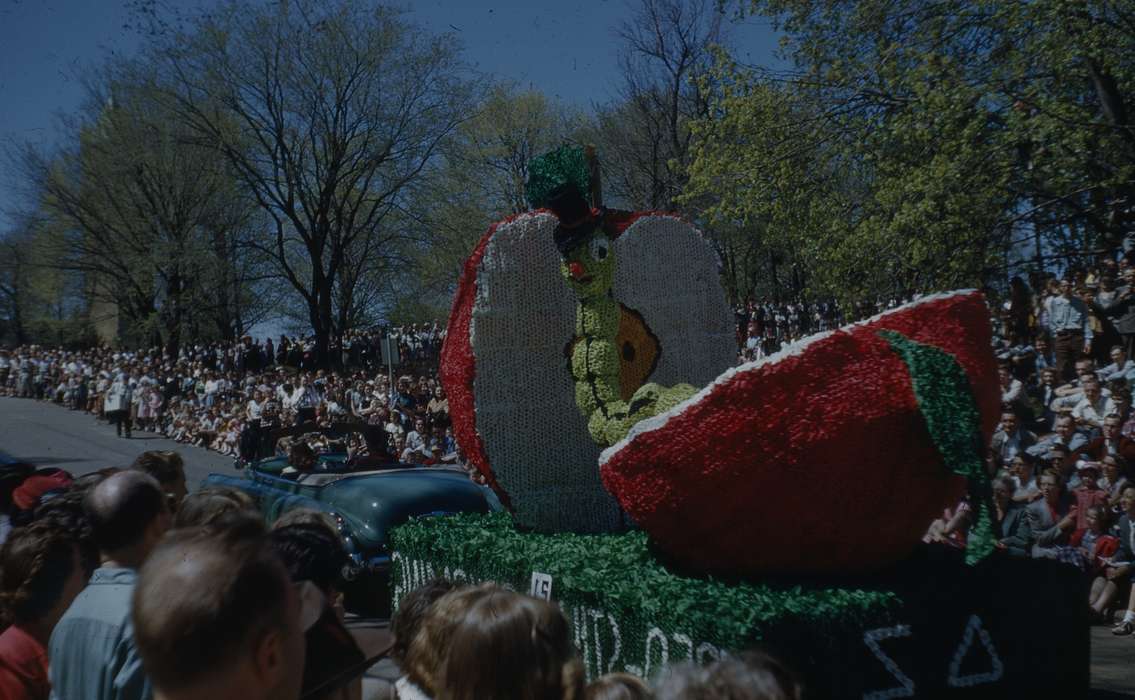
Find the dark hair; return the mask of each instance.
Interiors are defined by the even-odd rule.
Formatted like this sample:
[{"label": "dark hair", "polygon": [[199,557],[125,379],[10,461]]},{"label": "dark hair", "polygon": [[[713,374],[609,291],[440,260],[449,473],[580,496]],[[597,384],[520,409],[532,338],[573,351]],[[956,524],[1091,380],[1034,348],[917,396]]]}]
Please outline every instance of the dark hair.
[{"label": "dark hair", "polygon": [[396,638],[390,653],[393,658],[400,663],[405,660],[410,644],[417,633],[421,623],[433,603],[457,587],[453,582],[442,578],[434,578],[402,597],[391,624],[391,630]]},{"label": "dark hair", "polygon": [[174,528],[209,526],[231,514],[254,509],[254,503],[248,495],[234,488],[215,486],[205,488],[188,495],[182,500],[173,523]]},{"label": "dark hair", "polygon": [[143,473],[135,471],[126,471],[111,475],[94,486],[85,497],[84,506],[92,525],[95,542],[102,552],[114,551],[140,543],[145,535],[146,527],[157,517],[168,509],[165,495],[156,479]]},{"label": "dark hair", "polygon": [[784,664],[769,654],[758,651],[750,651],[735,657],[726,658],[704,667],[687,664],[673,667],[657,686],[655,695],[658,700],[798,700],[802,695],[802,688],[795,676]]},{"label": "dark hair", "polygon": [[79,550],[81,562],[88,577],[99,566],[100,558],[99,549],[95,541],[91,521],[83,505],[85,492],[72,487],[68,492],[41,505],[35,512],[34,521],[48,524],[69,534]]},{"label": "dark hair", "polygon": [[283,566],[263,535],[240,529],[225,530],[186,529],[169,532],[140,569],[132,600],[132,614],[136,643],[147,672],[156,687],[167,689],[190,687],[199,676],[228,669],[246,657],[250,648],[269,631],[287,629],[289,583]]},{"label": "dark hair", "polygon": [[515,700],[575,700],[583,696],[583,669],[573,647],[569,623],[559,607],[547,601],[498,588],[474,602],[454,627],[436,698],[440,700],[477,700],[483,698],[511,698]]},{"label": "dark hair", "polygon": [[1019,451],[1014,455],[1013,459],[1020,459],[1027,465],[1031,466],[1035,464],[1035,457],[1031,454],[1025,451]]},{"label": "dark hair", "polygon": [[310,524],[295,524],[272,530],[269,536],[271,546],[284,564],[292,581],[310,580],[326,593],[333,589],[341,589],[344,567],[349,564],[349,559],[341,539],[322,525]]},{"label": "dark hair", "polygon": [[50,523],[38,522],[12,530],[0,551],[0,604],[7,622],[25,623],[41,619],[59,602],[65,586],[75,567],[76,543],[69,533]]},{"label": "dark hair", "polygon": [[131,469],[141,471],[154,477],[163,487],[185,478],[183,458],[176,452],[170,451],[147,451],[138,455],[132,464]]}]

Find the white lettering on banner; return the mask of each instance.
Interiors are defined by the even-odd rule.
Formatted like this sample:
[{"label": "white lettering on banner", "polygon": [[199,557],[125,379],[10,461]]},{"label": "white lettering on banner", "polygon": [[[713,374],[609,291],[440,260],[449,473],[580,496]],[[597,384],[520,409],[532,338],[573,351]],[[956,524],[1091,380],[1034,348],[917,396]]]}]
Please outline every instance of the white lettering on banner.
[{"label": "white lettering on banner", "polygon": [[695,661],[700,664],[707,664],[722,659],[723,655],[720,649],[707,642],[704,642],[697,647]]},{"label": "white lettering on banner", "polygon": [[[981,684],[995,682],[1001,678],[1005,669],[994,647],[991,637],[983,625],[978,615],[972,614],[967,623],[963,637],[953,656],[948,669],[947,684],[951,687],[968,687]],[[975,632],[991,661],[991,667],[988,672],[959,676],[961,665],[967,653],[973,644]]]},{"label": "white lettering on banner", "polygon": [[[593,609],[588,609],[587,613],[591,619],[596,663],[595,667],[598,673],[609,673],[615,669],[621,652],[621,635],[617,624],[613,616],[601,610]],[[611,653],[605,657],[599,625],[600,619],[608,622],[611,634],[612,646]]]},{"label": "white lettering on banner", "polygon": [[864,642],[877,659],[881,661],[886,669],[901,686],[897,687],[863,693],[863,700],[887,700],[891,698],[914,697],[914,683],[907,675],[900,670],[894,660],[881,649],[879,641],[884,639],[899,638],[911,636],[911,628],[907,625],[898,625],[867,631],[864,635]]},{"label": "white lettering on banner", "polygon": [[592,678],[599,676],[591,667],[591,658],[589,653],[588,636],[586,621],[586,611],[582,608],[575,608],[570,611],[570,617],[575,638],[576,646],[580,653],[585,666],[587,677]]},{"label": "white lettering on banner", "polygon": [[[624,648],[624,638],[617,619],[613,614],[601,609],[582,606],[563,606],[563,611],[572,624],[573,640],[581,655],[589,678],[621,670],[643,677],[671,661],[671,643],[673,643],[675,657],[684,653],[686,658],[703,663],[723,658],[723,651],[709,642],[698,643],[688,635],[680,632],[668,633],[656,626],[650,627],[642,652],[643,656],[641,664],[628,663],[627,655],[636,656],[637,650]],[[408,593],[433,578],[437,569],[428,562],[408,559],[397,551],[392,554],[392,574],[395,581],[394,596],[396,602]],[[445,567],[441,570],[443,576],[451,580],[472,584],[485,580],[471,575],[461,569]],[[537,584],[537,577],[547,576],[533,571],[532,584]],[[514,590],[507,582],[499,582],[505,589]],[[551,594],[551,577],[548,575],[548,589]],[[652,655],[659,658],[659,663],[653,662]]]},{"label": "white lettering on banner", "polygon": [[656,638],[660,643],[661,654],[659,668],[664,667],[669,664],[668,641],[666,635],[658,627],[653,627],[648,632],[645,644],[644,665],[645,677],[649,677],[652,669],[651,658],[651,644]]},{"label": "white lettering on banner", "polygon": [[678,633],[674,633],[671,638],[677,643],[682,644],[688,647],[688,653],[686,659],[695,660],[694,642],[686,635]]}]

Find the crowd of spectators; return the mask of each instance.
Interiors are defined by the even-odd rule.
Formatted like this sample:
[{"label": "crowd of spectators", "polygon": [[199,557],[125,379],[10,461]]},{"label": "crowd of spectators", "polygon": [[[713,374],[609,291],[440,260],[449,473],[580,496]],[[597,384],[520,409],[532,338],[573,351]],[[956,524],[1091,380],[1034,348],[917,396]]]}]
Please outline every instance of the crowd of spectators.
[{"label": "crowd of spectators", "polygon": [[[768,300],[749,300],[735,309],[737,337],[740,348],[739,361],[745,362],[764,358],[809,335],[837,328],[845,324],[845,316],[838,305],[830,301],[816,302],[775,302]],[[895,306],[899,303],[893,301],[857,306],[854,310],[853,317],[865,317]]]},{"label": "crowd of spectators", "polygon": [[35,346],[0,349],[0,391],[5,395],[50,401],[90,413],[113,424],[121,437],[130,438],[134,428],[155,432],[181,442],[211,449],[247,461],[275,453],[277,446],[271,438],[287,427],[306,427],[307,443],[316,451],[329,449],[328,435],[334,427],[358,426],[352,449],[356,452],[422,464],[456,463],[459,458],[449,423],[448,402],[436,376],[437,357],[444,334],[434,323],[387,330],[400,349],[399,373],[392,384],[382,360],[380,332],[351,334],[333,349],[333,370],[314,369],[313,342],[283,337],[276,343],[246,337],[234,343],[190,347],[174,358],[157,348],[133,352],[101,347],[75,351]]},{"label": "crowd of spectators", "polygon": [[[0,638],[0,689],[25,688],[21,697],[45,698],[49,684],[67,698],[244,696],[358,698],[358,676],[367,660],[344,627],[339,585],[345,556],[335,528],[315,512],[282,520],[268,533],[245,495],[214,487],[189,495],[175,453],[145,453],[129,471],[108,470],[79,478],[47,468],[7,489],[0,473],[0,495],[14,529],[0,528],[0,608],[7,626]],[[1135,255],[1114,255],[1060,277],[1013,278],[1003,300],[990,293],[1002,412],[985,457],[992,484],[997,556],[1056,559],[1083,571],[1091,616],[1120,636],[1135,635],[1135,479],[1135,421],[1131,395],[1135,369]],[[347,447],[352,459],[371,457],[429,464],[459,461],[444,391],[435,377],[442,332],[435,324],[395,329],[404,370],[390,383],[381,361],[380,333],[351,334],[333,349],[333,370],[316,368],[310,340],[241,341],[188,348],[175,358],[156,350],[127,352],[103,348],[73,351],[31,346],[0,353],[0,389],[4,394],[53,401],[106,418],[127,438],[135,426],[248,460],[283,448],[300,471],[328,443],[336,425],[364,426]],[[461,587],[437,580],[404,599],[394,623],[394,654],[405,673],[393,690],[400,698],[726,698],[729,686],[764,689],[759,697],[798,698],[800,686],[775,659],[758,654],[740,656],[707,668],[678,668],[651,684],[617,673],[585,686],[566,620],[555,605],[488,585]],[[807,335],[837,327],[848,321],[835,305],[752,303],[737,310],[740,362],[764,357]],[[930,525],[925,540],[964,549],[975,508],[966,498]],[[897,299],[854,309],[854,319],[898,305]],[[296,438],[277,445],[264,438],[290,426]]]},{"label": "crowd of spectators", "polygon": [[[1086,267],[1068,269],[1063,276],[1035,274],[1029,282],[1014,276],[1005,295],[992,306],[995,349],[1002,414],[985,458],[993,483],[997,548],[1009,556],[1057,559],[1079,568],[1090,585],[1089,612],[1095,622],[1112,624],[1115,635],[1135,634],[1135,541],[1130,522],[1135,515],[1135,482],[1129,481],[1135,460],[1135,417],[1132,413],[1132,384],[1135,374],[1135,255],[1115,252]],[[974,509],[964,500],[932,525],[926,539],[964,548]]]},{"label": "crowd of spectators", "polygon": [[747,698],[799,700],[801,685],[783,665],[761,653],[744,654],[703,668],[678,665],[661,674],[654,688],[634,676],[613,673],[587,685],[566,617],[556,604],[491,585],[461,586],[437,579],[403,597],[386,642],[373,646],[348,625],[342,603],[347,554],[334,523],[325,513],[294,509],[268,527],[250,497],[237,490],[214,486],[187,494],[182,459],[174,452],[145,452],[127,469],[107,469],[78,478],[44,469],[17,482],[0,475],[0,501],[17,527],[6,532],[0,553],[0,697],[18,700],[150,700],[175,700],[208,697],[250,700],[356,700],[363,697],[362,673],[390,650],[403,675],[387,689],[369,689],[367,697],[399,698],[567,700],[633,698],[676,700]]}]

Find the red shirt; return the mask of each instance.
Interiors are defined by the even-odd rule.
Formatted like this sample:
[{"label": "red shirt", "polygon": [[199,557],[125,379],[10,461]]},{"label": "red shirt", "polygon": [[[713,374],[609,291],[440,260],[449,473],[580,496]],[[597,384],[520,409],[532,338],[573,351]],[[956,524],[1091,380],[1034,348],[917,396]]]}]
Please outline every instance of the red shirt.
[{"label": "red shirt", "polygon": [[1090,491],[1081,487],[1073,490],[1077,506],[1076,529],[1078,530],[1087,528],[1087,512],[1090,507],[1097,505],[1102,506],[1106,508],[1108,504],[1108,492],[1102,489],[1094,489]]},{"label": "red shirt", "polygon": [[19,626],[12,625],[0,635],[0,700],[47,700],[50,692],[50,685],[48,673],[48,654],[44,646]]}]

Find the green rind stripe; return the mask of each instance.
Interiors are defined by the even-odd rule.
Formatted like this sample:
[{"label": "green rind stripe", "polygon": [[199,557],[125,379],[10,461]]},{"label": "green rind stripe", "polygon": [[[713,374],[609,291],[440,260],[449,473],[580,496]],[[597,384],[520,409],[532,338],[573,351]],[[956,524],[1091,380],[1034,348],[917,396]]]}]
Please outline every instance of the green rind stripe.
[{"label": "green rind stripe", "polygon": [[993,551],[995,539],[993,530],[991,481],[982,460],[980,414],[966,372],[953,355],[937,347],[916,342],[895,331],[886,330],[878,332],[907,365],[916,398],[931,437],[949,469],[967,478],[971,502],[977,517],[967,539],[966,561],[972,565]]}]

